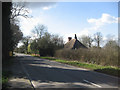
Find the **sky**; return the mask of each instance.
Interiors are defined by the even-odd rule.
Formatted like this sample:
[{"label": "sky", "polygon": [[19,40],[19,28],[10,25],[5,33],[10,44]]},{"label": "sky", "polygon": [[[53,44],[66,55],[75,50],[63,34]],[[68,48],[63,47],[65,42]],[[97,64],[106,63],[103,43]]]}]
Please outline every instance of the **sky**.
[{"label": "sky", "polygon": [[20,17],[20,28],[24,35],[25,36],[32,36],[33,38],[34,34],[33,35],[32,31],[37,24],[43,24],[48,27],[48,32],[52,33],[53,34],[57,34],[61,36],[63,36],[64,41],[67,42],[68,37],[70,37],[74,38],[74,35],[77,34],[77,37],[80,37],[84,35],[89,35],[93,36],[96,32],[101,32],[103,36],[103,40],[107,40],[108,36],[110,38],[117,39],[118,37],[118,3],[116,2],[34,2],[36,3],[32,2],[30,3],[26,3],[26,7],[29,11],[29,16],[32,16],[32,18],[27,18]]}]

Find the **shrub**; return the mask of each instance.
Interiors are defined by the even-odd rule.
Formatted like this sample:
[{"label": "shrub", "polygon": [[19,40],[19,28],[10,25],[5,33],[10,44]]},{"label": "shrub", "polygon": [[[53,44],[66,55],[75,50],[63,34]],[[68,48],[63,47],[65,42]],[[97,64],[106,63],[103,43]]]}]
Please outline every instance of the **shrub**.
[{"label": "shrub", "polygon": [[57,50],[55,54],[56,57],[69,60],[75,60],[83,62],[91,63],[101,65],[108,65],[117,66],[118,64],[118,50],[113,48],[95,48],[85,49],[81,48],[76,50],[65,49]]}]

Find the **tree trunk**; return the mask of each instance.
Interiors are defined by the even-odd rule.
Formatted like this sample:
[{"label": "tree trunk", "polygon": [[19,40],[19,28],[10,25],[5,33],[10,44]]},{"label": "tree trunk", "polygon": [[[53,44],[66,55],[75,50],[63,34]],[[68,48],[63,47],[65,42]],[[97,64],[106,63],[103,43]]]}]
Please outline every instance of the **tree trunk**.
[{"label": "tree trunk", "polygon": [[6,61],[9,57],[9,53],[10,49],[11,45],[10,47],[10,43],[11,39],[10,41],[11,37],[10,23],[10,19],[11,9],[12,3],[10,2],[3,2],[2,5],[2,59]]}]

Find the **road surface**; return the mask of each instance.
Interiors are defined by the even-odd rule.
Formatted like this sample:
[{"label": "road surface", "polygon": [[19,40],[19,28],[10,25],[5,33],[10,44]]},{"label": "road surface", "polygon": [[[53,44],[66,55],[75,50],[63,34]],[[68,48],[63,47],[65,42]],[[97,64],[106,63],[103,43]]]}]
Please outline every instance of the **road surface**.
[{"label": "road surface", "polygon": [[105,74],[99,73],[85,69],[80,68],[73,66],[68,65],[59,63],[54,61],[46,60],[35,57],[29,56],[31,55],[20,54],[16,54],[17,58],[17,60],[20,62],[20,66],[26,74],[33,88],[118,88],[118,78],[111,76]]}]

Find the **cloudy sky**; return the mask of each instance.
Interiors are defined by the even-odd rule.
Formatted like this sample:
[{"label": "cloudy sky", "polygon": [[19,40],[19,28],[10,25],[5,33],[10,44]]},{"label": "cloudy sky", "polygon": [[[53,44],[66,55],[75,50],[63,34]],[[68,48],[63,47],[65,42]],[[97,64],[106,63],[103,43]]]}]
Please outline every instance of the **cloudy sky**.
[{"label": "cloudy sky", "polygon": [[48,32],[55,34],[60,34],[58,35],[63,36],[64,40],[67,41],[67,37],[70,37],[74,38],[74,34],[77,34],[78,38],[79,37],[83,35],[92,35],[96,33],[97,32],[101,32],[104,38],[102,39],[106,40],[106,37],[109,37],[118,38],[118,3],[116,2],[34,2],[36,3],[31,2],[26,4],[26,9],[27,7],[30,13],[28,14],[33,17],[31,18],[26,19],[24,18],[20,18],[20,28],[25,36],[32,35],[30,36],[34,36],[34,33],[33,35],[32,31],[35,25],[39,24],[43,24],[48,27]]}]

